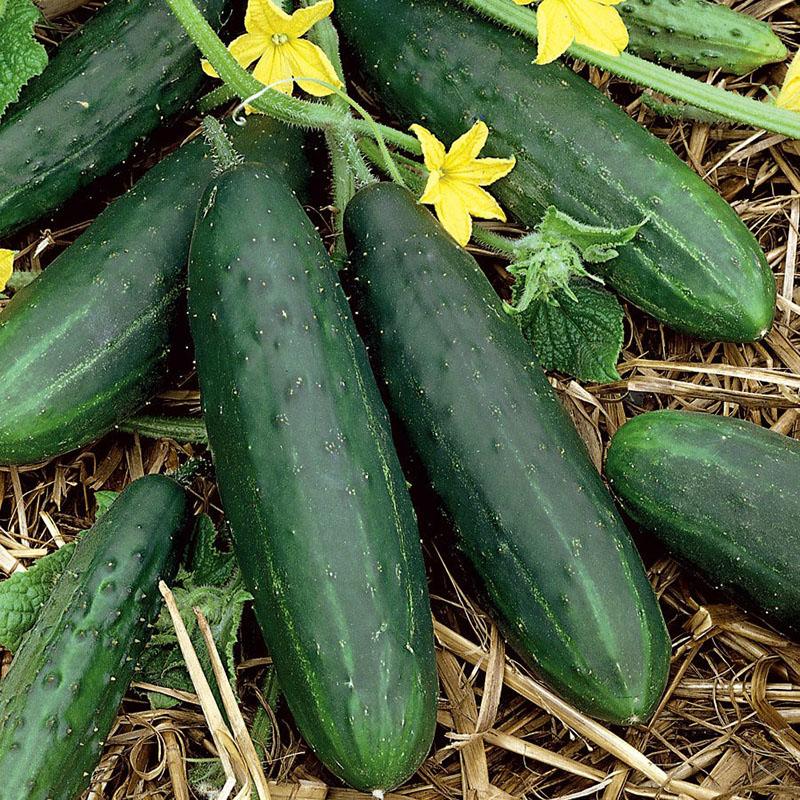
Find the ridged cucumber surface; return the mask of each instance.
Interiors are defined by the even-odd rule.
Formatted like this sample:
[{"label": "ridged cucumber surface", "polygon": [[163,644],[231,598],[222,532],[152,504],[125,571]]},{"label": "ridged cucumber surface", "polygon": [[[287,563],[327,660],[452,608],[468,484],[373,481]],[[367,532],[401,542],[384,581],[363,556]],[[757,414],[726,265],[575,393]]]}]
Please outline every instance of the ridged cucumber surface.
[{"label": "ridged cucumber surface", "polygon": [[[66,452],[94,440],[140,408],[162,384],[171,351],[181,339],[177,333],[185,322],[186,265],[197,204],[214,168],[209,149],[201,140],[185,145],[146,174],[131,190],[112,203],[74,244],[57,257],[36,280],[16,294],[0,315],[0,402],[4,410],[0,418],[0,464],[35,463]],[[302,136],[265,120],[251,119],[243,129],[234,129],[234,144],[249,156],[266,159],[298,188],[307,185],[307,164],[302,151]]]},{"label": "ridged cucumber surface", "polygon": [[746,14],[735,11],[722,3],[705,0],[625,0],[618,9],[628,29],[630,40],[627,50],[641,57],[689,71],[703,71],[717,69],[727,73],[742,75],[766,64],[782,61],[788,57],[787,49],[768,24]]},{"label": "ridged cucumber surface", "polygon": [[375,369],[385,385],[386,395],[460,534],[461,543],[496,608],[507,635],[525,661],[565,697],[589,714],[618,724],[644,720],[653,712],[666,682],[670,647],[663,619],[639,557],[613,503],[574,428],[539,367],[531,362],[530,351],[474,259],[458,246],[408,192],[391,183],[364,188],[350,203],[344,216],[361,313]]},{"label": "ridged cucumber surface", "polygon": [[550,204],[585,224],[626,226],[648,219],[635,239],[601,270],[605,280],[625,297],[667,325],[709,340],[749,341],[762,337],[771,326],[775,304],[776,283],[756,240],[728,204],[671,151],[667,145],[644,129],[581,77],[562,64],[534,66],[535,45],[465,12],[454,0],[336,0],[341,30],[384,105],[407,123],[421,122],[447,143],[464,133],[478,119],[485,120],[491,131],[485,155],[518,158],[515,170],[491,188],[507,209],[529,227],[536,225]]},{"label": "ridged cucumber surface", "polygon": [[800,626],[800,442],[742,420],[699,413],[667,410],[642,414],[629,420],[615,435],[608,453],[605,471],[626,512],[680,559],[701,571],[713,585],[733,591],[737,601],[750,606],[797,632]]},{"label": "ridged cucumber surface", "polygon": [[[202,78],[197,49],[163,0],[112,0],[57,49],[45,71],[28,86],[0,123],[0,238],[60,206],[80,188],[126,159],[139,139],[149,134],[167,117],[181,109],[199,88]],[[207,18],[217,24],[225,0],[202,0]]]},{"label": "ridged cucumber surface", "polygon": [[89,781],[149,634],[148,627],[160,611],[159,579],[172,580],[191,513],[185,491],[173,480],[159,476],[147,476],[129,485],[94,527],[80,538],[72,558],[0,684],[0,799],[5,800],[77,800]]},{"label": "ridged cucumber surface", "polygon": [[431,745],[435,723],[436,682],[430,609],[416,520],[390,436],[387,417],[333,265],[315,229],[284,183],[266,167],[245,163],[211,182],[201,205],[191,251],[189,287],[190,314],[205,418],[223,504],[231,527],[236,552],[285,697],[302,735],[329,769],[352,786],[363,791],[391,789],[415,772]]}]

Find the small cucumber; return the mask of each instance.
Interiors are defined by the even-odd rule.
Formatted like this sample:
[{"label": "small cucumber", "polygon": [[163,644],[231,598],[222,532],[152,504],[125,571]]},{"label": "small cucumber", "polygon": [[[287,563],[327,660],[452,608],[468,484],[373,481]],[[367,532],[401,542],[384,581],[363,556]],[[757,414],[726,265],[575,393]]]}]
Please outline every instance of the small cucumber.
[{"label": "small cucumber", "polygon": [[644,58],[677,67],[686,71],[703,71],[719,69],[724,72],[741,75],[767,64],[787,59],[787,49],[769,25],[747,14],[734,11],[722,3],[705,0],[626,0],[617,7],[628,29],[630,39],[628,51]]},{"label": "small cucumber", "polygon": [[147,476],[131,484],[92,528],[79,539],[72,558],[14,659],[6,677],[0,683],[0,767],[2,800],[76,800],[86,788],[99,759],[103,743],[112,726],[161,603],[157,581],[172,579],[178,564],[181,546],[191,516],[186,492],[173,480],[160,476]]},{"label": "small cucumber", "polygon": [[606,464],[607,476],[625,511],[680,559],[701,571],[713,585],[733,591],[737,599],[798,633],[800,627],[800,442],[745,421],[694,412],[661,411],[638,415],[622,426],[612,441]]},{"label": "small cucumber", "polygon": [[[18,101],[5,115],[0,126],[0,238],[61,205],[80,188],[125,160],[138,141],[186,104],[200,86],[202,76],[196,47],[163,0],[112,0],[58,48],[44,72],[24,89]],[[218,22],[225,0],[205,0],[202,4],[209,19]]]},{"label": "small cucumber", "polygon": [[230,169],[211,182],[201,204],[191,249],[189,280],[190,317],[206,424],[223,504],[230,523],[235,549],[285,697],[302,735],[330,770],[358,790],[391,790],[416,771],[432,743],[436,709],[436,677],[430,609],[416,520],[390,436],[387,416],[349,312],[335,268],[311,222],[285,184],[265,166],[246,164]]},{"label": "small cucumber", "polygon": [[506,208],[530,229],[537,225],[550,204],[583,223],[624,227],[647,220],[634,240],[600,270],[603,278],[623,296],[667,325],[708,340],[750,341],[762,337],[773,323],[776,283],[759,244],[730,206],[663,143],[564,64],[534,65],[536,45],[464,11],[454,0],[337,0],[336,11],[345,37],[380,99],[405,123],[422,123],[447,143],[466,132],[477,118],[485,120],[491,131],[485,151],[487,156],[517,156],[516,169],[491,188]]},{"label": "small cucumber", "polygon": [[384,382],[387,397],[458,530],[464,551],[482,580],[508,636],[522,658],[564,696],[586,712],[617,724],[645,720],[655,708],[666,683],[670,646],[664,622],[639,557],[613,503],[576,432],[539,367],[531,362],[530,349],[473,258],[457,245],[410,193],[390,183],[364,188],[347,206],[345,221],[360,305],[375,370]]},{"label": "small cucumber", "polygon": [[[181,148],[147,173],[132,189],[111,204],[76,242],[54,260],[37,279],[16,294],[0,315],[0,464],[35,464],[95,440],[144,405],[162,384],[171,352],[181,346],[180,329],[185,326],[184,295],[189,244],[198,200],[214,169],[209,149],[201,140]],[[307,175],[301,135],[264,120],[252,118],[243,129],[234,129],[234,144],[247,155],[268,160],[298,188],[306,186]]]}]

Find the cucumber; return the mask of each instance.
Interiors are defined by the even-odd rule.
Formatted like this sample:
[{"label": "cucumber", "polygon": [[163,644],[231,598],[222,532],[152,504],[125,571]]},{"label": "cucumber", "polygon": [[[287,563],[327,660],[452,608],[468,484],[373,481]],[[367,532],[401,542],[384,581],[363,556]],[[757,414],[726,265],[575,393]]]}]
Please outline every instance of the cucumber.
[{"label": "cucumber", "polygon": [[189,277],[190,315],[205,419],[222,501],[231,527],[236,553],[287,703],[304,738],[331,771],[359,791],[388,790],[415,773],[430,747],[434,731],[437,690],[430,609],[416,521],[390,435],[387,417],[332,263],[316,231],[284,183],[262,166],[244,163],[212,181],[201,204],[191,250]]},{"label": "cucumber", "polygon": [[562,64],[534,66],[535,45],[467,13],[450,0],[336,0],[342,31],[383,103],[405,122],[421,122],[447,143],[465,132],[480,117],[492,129],[485,151],[490,157],[516,155],[517,165],[510,175],[493,185],[492,192],[526,227],[535,227],[550,204],[584,223],[624,227],[649,218],[638,236],[600,271],[606,282],[639,307],[671,327],[711,340],[749,341],[762,337],[771,326],[775,304],[776,284],[759,245],[732,209],[661,141],[650,134],[581,77]]},{"label": "cucumber", "polygon": [[678,558],[702,572],[713,585],[734,592],[737,600],[795,632],[800,631],[800,492],[800,442],[744,421],[694,412],[660,411],[638,415],[622,426],[612,441],[606,463],[607,476],[625,511],[646,530],[650,532]]},{"label": "cucumber", "polygon": [[705,0],[626,0],[617,7],[628,29],[630,40],[627,50],[641,57],[690,71],[719,70],[737,75],[742,75],[767,64],[786,60],[787,49],[768,24],[746,14],[734,11],[722,3]]},{"label": "cucumber", "polygon": [[76,800],[87,786],[134,670],[161,605],[158,579],[171,580],[177,568],[182,543],[191,515],[186,492],[173,480],[160,476],[147,476],[130,484],[92,529],[80,538],[66,570],[14,658],[10,670],[0,684],[0,771],[3,776],[2,800]]},{"label": "cucumber", "polygon": [[[185,105],[203,81],[196,47],[163,0],[112,0],[59,46],[44,72],[27,86],[0,125],[0,238],[60,206],[80,188],[125,160],[137,142]],[[203,0],[202,6],[211,22],[218,22],[225,0]]]},{"label": "cucumber", "polygon": [[[61,254],[36,280],[17,293],[0,315],[0,464],[37,463],[95,440],[142,406],[162,384],[171,351],[181,347],[180,328],[185,327],[184,294],[189,245],[198,200],[215,166],[202,140],[186,145],[148,172],[131,190],[111,204],[73,245]],[[300,154],[302,137],[263,119],[251,119],[245,127],[234,131],[235,144],[246,153],[267,158],[297,186],[306,185],[305,158]]]},{"label": "cucumber", "polygon": [[458,247],[410,193],[393,184],[379,184],[360,191],[346,208],[345,225],[357,288],[359,319],[364,319],[369,350],[390,402],[460,535],[461,545],[481,579],[508,636],[522,658],[560,693],[585,712],[616,724],[645,720],[656,706],[666,682],[670,647],[665,625],[639,557],[613,503],[576,432],[539,367],[531,362],[530,350],[473,258]]}]

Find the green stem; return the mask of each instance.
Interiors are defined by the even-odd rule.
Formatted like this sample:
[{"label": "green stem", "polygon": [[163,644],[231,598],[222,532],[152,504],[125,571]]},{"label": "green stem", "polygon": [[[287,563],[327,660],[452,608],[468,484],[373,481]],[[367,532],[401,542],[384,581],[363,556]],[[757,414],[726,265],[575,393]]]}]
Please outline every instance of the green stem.
[{"label": "green stem", "polygon": [[[327,131],[325,136],[331,160],[334,228],[336,236],[334,255],[343,262],[346,257],[346,251],[343,234],[344,224],[344,211],[366,174],[368,180],[373,179],[367,166],[357,148],[354,134],[350,131],[344,132]],[[345,85],[343,68],[341,59],[339,35],[329,16],[317,23],[310,32],[309,38],[317,44],[328,57],[340,81]],[[346,99],[337,94],[331,94],[328,99],[330,105],[349,115],[350,105]],[[301,5],[307,7],[317,0],[301,0]],[[356,160],[352,159],[355,152]]]},{"label": "green stem", "polygon": [[514,240],[496,233],[478,224],[473,225],[473,234],[472,238],[478,243],[483,245],[497,254],[512,260],[516,257]]},{"label": "green stem", "polygon": [[223,84],[201,97],[197,104],[197,110],[201,113],[206,114],[237,97],[236,93],[227,84]]},{"label": "green stem", "polygon": [[[800,114],[743,96],[699,81],[626,53],[614,57],[575,43],[567,52],[573,56],[639,85],[655,90],[676,100],[718,115],[730,120],[784,135],[794,139],[800,139]],[[534,41],[537,36],[536,15],[531,9],[516,5],[509,0],[458,0],[463,5],[500,24],[508,27]]]},{"label": "green stem", "polygon": [[208,439],[206,430],[203,420],[199,418],[189,417],[146,415],[139,415],[131,418],[118,426],[118,430],[129,433],[137,433],[142,436],[153,439],[170,438],[181,443],[208,444]]},{"label": "green stem", "polygon": [[203,133],[212,150],[213,157],[217,167],[220,171],[228,169],[242,162],[242,157],[235,149],[218,120],[210,116],[206,116],[202,122]]}]

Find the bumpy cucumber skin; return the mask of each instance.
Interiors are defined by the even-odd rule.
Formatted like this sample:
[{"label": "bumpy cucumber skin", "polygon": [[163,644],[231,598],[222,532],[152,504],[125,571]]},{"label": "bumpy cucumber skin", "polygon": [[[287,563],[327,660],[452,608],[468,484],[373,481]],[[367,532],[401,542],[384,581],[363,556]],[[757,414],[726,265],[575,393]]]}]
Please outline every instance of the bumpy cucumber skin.
[{"label": "bumpy cucumber skin", "polygon": [[491,189],[510,212],[532,228],[551,204],[584,223],[624,227],[650,217],[634,241],[601,271],[607,282],[632,302],[671,327],[711,340],[751,341],[762,337],[771,326],[775,304],[776,284],[759,245],[733,210],[661,141],[646,131],[581,77],[559,63],[535,67],[535,45],[464,12],[454,0],[338,0],[336,9],[343,33],[383,102],[406,122],[421,122],[448,143],[466,131],[480,117],[492,129],[484,154],[491,156],[517,156],[516,169]]},{"label": "bumpy cucumber skin", "polygon": [[800,631],[800,492],[800,442],[744,421],[693,412],[661,411],[638,415],[622,426],[611,442],[605,472],[625,511],[680,559],[702,571],[713,585],[733,591],[737,597],[787,628]]},{"label": "bumpy cucumber skin", "polygon": [[383,379],[389,403],[398,416],[460,534],[462,547],[482,580],[516,649],[557,691],[587,713],[616,724],[644,720],[652,713],[666,683],[670,647],[664,622],[639,557],[609,495],[540,368],[531,362],[530,351],[473,258],[456,245],[409,193],[395,185],[383,184],[364,189],[349,203],[345,218],[359,304],[376,372]]},{"label": "bumpy cucumber skin", "polygon": [[705,0],[626,0],[617,7],[628,29],[630,40],[627,50],[641,57],[689,71],[703,71],[717,69],[737,75],[743,75],[766,64],[782,61],[788,56],[787,49],[767,24],[748,15],[734,11],[720,2]]},{"label": "bumpy cucumber skin", "polygon": [[[61,254],[35,281],[16,294],[0,316],[0,401],[4,410],[0,417],[0,464],[25,464],[46,460],[94,440],[141,407],[162,384],[171,350],[180,339],[176,333],[185,322],[184,297],[189,246],[198,200],[215,167],[208,148],[199,140],[185,146],[153,168],[131,190],[111,204],[73,245]],[[234,144],[249,156],[267,159],[298,188],[306,185],[307,175],[301,135],[264,120],[251,119],[244,129],[234,130]]]},{"label": "bumpy cucumber skin", "polygon": [[[25,89],[0,126],[0,238],[59,206],[83,186],[125,160],[137,142],[183,106],[194,95],[202,79],[196,47],[163,0],[113,0],[57,49],[46,70]],[[217,22],[225,0],[205,0],[206,17]]]},{"label": "bumpy cucumber skin", "polygon": [[88,785],[91,776],[149,634],[148,627],[157,615],[162,602],[157,587],[159,579],[172,580],[191,513],[185,492],[176,482],[161,476],[147,476],[130,485],[90,531],[81,537],[66,570],[16,656],[6,677],[0,683],[0,773],[3,777],[0,795],[1,800],[75,800]]},{"label": "bumpy cucumber skin", "polygon": [[285,185],[262,166],[245,164],[212,181],[200,208],[190,259],[189,302],[205,418],[221,494],[241,566],[287,702],[303,736],[330,770],[354,787],[366,791],[393,788],[415,772],[430,747],[435,724],[436,680],[429,601],[415,517],[389,433],[388,419],[332,264],[313,226]]}]

